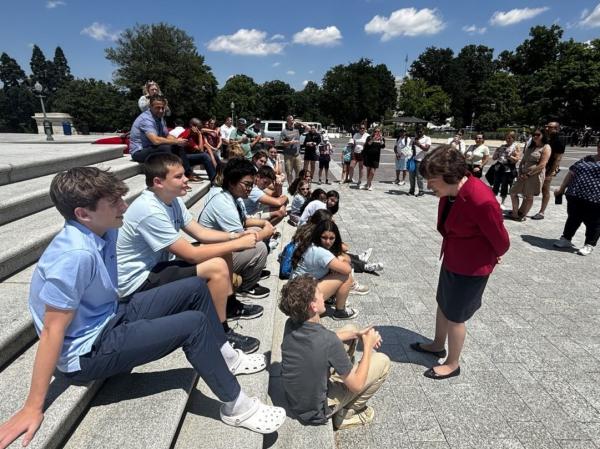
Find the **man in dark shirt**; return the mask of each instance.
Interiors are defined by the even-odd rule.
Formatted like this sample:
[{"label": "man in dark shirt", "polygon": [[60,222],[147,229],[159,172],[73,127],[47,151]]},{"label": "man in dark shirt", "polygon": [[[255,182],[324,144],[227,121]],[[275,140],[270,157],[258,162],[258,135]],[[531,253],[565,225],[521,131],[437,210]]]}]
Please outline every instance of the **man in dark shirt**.
[{"label": "man in dark shirt", "polygon": [[546,131],[548,135],[548,143],[551,148],[551,154],[546,166],[545,179],[542,188],[542,199],[540,211],[531,218],[535,220],[540,220],[544,218],[545,211],[548,205],[550,198],[550,186],[554,177],[557,173],[560,166],[560,162],[565,151],[565,147],[560,140],[559,137],[560,126],[558,122],[551,122],[546,125]]},{"label": "man in dark shirt", "polygon": [[[279,309],[290,318],[286,322],[282,344],[282,383],[290,408],[304,424],[324,424],[328,418],[333,416],[334,427],[339,430],[372,422],[374,410],[365,404],[387,378],[391,362],[386,355],[373,351],[381,345],[381,338],[378,332],[371,326],[361,330],[348,326],[333,332],[325,328],[320,322],[320,315],[325,312],[324,298],[316,280],[308,275],[302,275],[290,281],[283,287]],[[358,364],[353,365],[351,358],[358,338],[364,346],[363,356]],[[348,353],[344,343],[348,344]],[[330,374],[331,367],[335,371]]]}]

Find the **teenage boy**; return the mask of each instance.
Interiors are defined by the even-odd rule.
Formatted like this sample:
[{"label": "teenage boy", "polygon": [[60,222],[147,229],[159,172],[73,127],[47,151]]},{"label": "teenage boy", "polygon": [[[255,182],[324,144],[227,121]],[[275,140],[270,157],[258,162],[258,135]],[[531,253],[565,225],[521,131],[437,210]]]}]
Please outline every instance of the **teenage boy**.
[{"label": "teenage boy", "polygon": [[[279,307],[289,318],[286,322],[282,344],[282,382],[288,403],[300,421],[306,424],[324,424],[332,415],[334,427],[339,430],[372,422],[375,411],[366,403],[380,387],[387,377],[390,367],[390,360],[386,355],[373,351],[380,347],[382,340],[379,334],[372,326],[359,330],[352,325],[333,332],[327,329],[320,323],[320,315],[325,313],[324,297],[318,286],[318,282],[312,276],[302,275],[291,280],[283,287]],[[358,339],[362,340],[363,356],[358,364],[353,365],[351,358]],[[346,349],[344,343],[350,345]],[[330,376],[331,367],[334,371]]]},{"label": "teenage boy", "polygon": [[256,234],[256,247],[233,253],[233,272],[242,277],[242,283],[238,289],[238,296],[254,299],[266,298],[270,293],[269,289],[258,284],[260,279],[270,274],[265,269],[268,252],[265,242],[273,236],[274,228],[268,220],[253,218],[248,217],[243,203],[253,188],[256,172],[254,165],[249,160],[236,158],[229,160],[223,171],[223,177],[222,188],[215,187],[207,194],[204,207],[200,214],[199,219],[200,224],[207,228],[232,233],[238,233],[251,232]]},{"label": "teenage boy", "polygon": [[[30,288],[29,305],[36,331],[40,339],[35,359],[29,394],[22,408],[0,427],[0,447],[5,447],[24,433],[22,446],[29,444],[43,421],[45,399],[56,368],[75,383],[85,383],[127,372],[138,366],[161,358],[181,347],[189,362],[219,399],[224,402],[221,408],[221,419],[227,424],[244,427],[263,433],[273,432],[283,423],[285,416],[283,409],[267,406],[244,394],[235,376],[260,371],[266,366],[263,357],[236,351],[228,344],[217,317],[205,282],[197,277],[186,278],[145,292],[137,293],[120,303],[117,291],[116,237],[127,206],[122,197],[129,189],[111,173],[93,167],[71,168],[57,175],[51,183],[50,196],[55,206],[66,219],[65,226],[44,251],[33,274]],[[258,422],[271,417],[268,428]]]},{"label": "teenage boy", "polygon": [[[258,339],[238,334],[228,326],[227,319],[252,319],[263,315],[263,306],[244,304],[235,298],[231,281],[231,253],[256,247],[256,234],[228,233],[205,228],[194,220],[181,198],[187,194],[187,181],[181,161],[176,155],[162,153],[150,156],[144,164],[147,189],[133,202],[125,214],[123,226],[119,232],[117,244],[119,287],[119,294],[124,297],[174,281],[192,276],[197,276],[206,280],[215,308],[228,340],[234,348],[250,353],[257,350],[260,343]],[[194,246],[180,234],[180,229],[203,245]]]},{"label": "teenage boy", "polygon": [[247,215],[250,217],[268,220],[274,225],[282,221],[286,214],[286,206],[289,201],[287,195],[281,195],[277,196],[274,190],[269,189],[269,186],[274,186],[276,179],[276,175],[274,170],[270,167],[263,165],[258,169],[255,179],[255,184],[247,198],[243,200]]}]

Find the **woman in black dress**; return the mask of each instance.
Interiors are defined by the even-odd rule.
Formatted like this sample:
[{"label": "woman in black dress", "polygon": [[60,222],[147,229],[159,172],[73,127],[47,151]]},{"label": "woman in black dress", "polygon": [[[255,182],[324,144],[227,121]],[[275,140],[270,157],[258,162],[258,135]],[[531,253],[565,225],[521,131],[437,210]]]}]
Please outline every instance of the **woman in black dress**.
[{"label": "woman in black dress", "polygon": [[379,166],[381,149],[385,147],[385,140],[382,135],[380,128],[375,128],[371,136],[368,137],[364,146],[363,155],[364,164],[367,168],[367,183],[364,189],[371,191],[372,189],[372,183],[376,170]]}]

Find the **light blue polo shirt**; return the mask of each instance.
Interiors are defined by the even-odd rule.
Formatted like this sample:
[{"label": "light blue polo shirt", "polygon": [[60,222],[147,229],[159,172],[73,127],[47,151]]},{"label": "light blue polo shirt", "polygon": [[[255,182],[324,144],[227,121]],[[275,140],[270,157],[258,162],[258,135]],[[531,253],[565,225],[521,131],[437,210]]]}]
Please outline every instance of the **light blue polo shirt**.
[{"label": "light blue polo shirt", "polygon": [[153,115],[150,109],[148,109],[137,117],[132,126],[130,133],[130,142],[129,151],[131,155],[144,148],[152,146],[152,142],[147,138],[147,133],[151,133],[161,137],[167,137],[168,134],[166,124],[163,118],[158,118]]},{"label": "light blue polo shirt", "polygon": [[305,252],[297,266],[293,271],[291,277],[291,279],[304,274],[308,274],[319,280],[326,276],[329,272],[328,264],[335,258],[334,254],[322,247],[312,244]]},{"label": "light blue polo shirt", "polygon": [[247,214],[242,199],[236,199],[227,191],[217,187],[213,187],[209,192],[203,209],[200,213],[198,221],[203,226],[207,228],[228,232],[243,232],[245,219]]},{"label": "light blue polo shirt", "polygon": [[62,372],[80,371],[79,356],[89,353],[95,340],[106,324],[116,314],[118,298],[117,289],[116,229],[109,230],[102,238],[78,222],[69,220],[43,253],[32,276],[29,297],[29,306],[36,332],[40,336],[43,326],[46,305],[56,309],[74,311],[74,316],[66,331],[57,367]]},{"label": "light blue polo shirt", "polygon": [[132,294],[144,283],[153,267],[160,262],[171,260],[176,257],[165,249],[180,238],[180,229],[184,227],[191,222],[193,218],[181,198],[177,198],[169,205],[165,203],[150,190],[145,190],[139,197],[135,199],[124,214],[124,223],[120,229],[117,243],[119,292],[120,296],[124,297]]},{"label": "light blue polo shirt", "polygon": [[259,201],[261,197],[266,194],[262,190],[255,185],[249,195],[247,199],[243,199],[244,206],[248,215],[252,215],[258,212],[261,205]]}]

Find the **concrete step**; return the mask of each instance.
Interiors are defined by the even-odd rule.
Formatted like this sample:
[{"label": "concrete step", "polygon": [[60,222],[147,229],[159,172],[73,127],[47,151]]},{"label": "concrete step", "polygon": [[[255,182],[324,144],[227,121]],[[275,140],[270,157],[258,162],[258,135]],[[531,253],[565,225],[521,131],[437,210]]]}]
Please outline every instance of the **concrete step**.
[{"label": "concrete step", "polygon": [[[35,213],[53,206],[49,195],[49,188],[52,180],[56,174],[52,174],[36,178],[0,186],[0,225],[4,224]],[[141,165],[132,161],[129,156],[123,156],[109,161],[104,161],[98,164],[93,165],[99,168],[105,169],[110,167],[112,172],[120,179],[124,179],[129,178],[141,173]]]},{"label": "concrete step", "polygon": [[[188,449],[200,447],[215,449],[230,449],[235,448],[254,449],[263,449],[263,436],[245,429],[228,426],[221,422],[219,412],[221,404],[208,388],[204,382],[200,379],[197,386],[192,391],[176,442],[173,449]],[[260,339],[261,343],[259,351],[264,352],[270,357],[272,344],[272,326],[278,292],[278,264],[277,260],[278,250],[270,252],[266,269],[270,270],[272,274],[269,279],[261,281],[260,284],[271,289],[271,295],[267,298],[254,301],[265,308],[263,317],[254,320],[243,321],[235,331],[245,335],[250,335]],[[238,380],[246,394],[258,397],[261,401],[267,402],[269,375],[267,371],[247,376],[238,376]],[[197,217],[199,211],[193,209],[194,216]],[[232,327],[236,325],[229,323]]]},{"label": "concrete step", "polygon": [[94,145],[86,143],[79,143],[66,145],[60,144],[49,144],[23,143],[19,144],[3,145],[0,152],[0,185],[31,179],[58,172],[72,167],[90,165],[113,159],[122,157],[125,145]]}]

